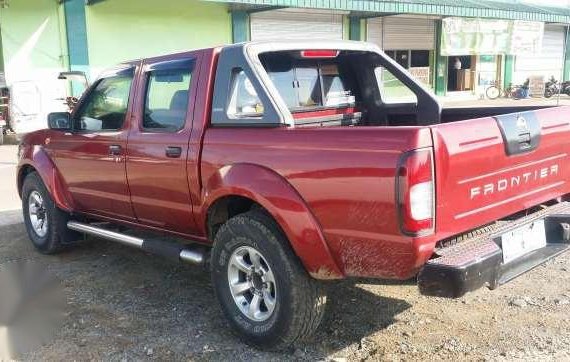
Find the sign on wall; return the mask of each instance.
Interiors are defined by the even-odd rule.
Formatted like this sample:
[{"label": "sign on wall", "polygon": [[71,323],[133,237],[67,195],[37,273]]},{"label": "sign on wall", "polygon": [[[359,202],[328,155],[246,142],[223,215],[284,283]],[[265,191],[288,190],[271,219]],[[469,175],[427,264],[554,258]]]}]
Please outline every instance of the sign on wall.
[{"label": "sign on wall", "polygon": [[408,69],[409,73],[417,80],[426,85],[430,85],[430,67],[412,67]]},{"label": "sign on wall", "polygon": [[451,17],[442,19],[443,27],[441,37],[441,55],[451,56],[456,55],[493,54],[511,54],[515,55],[540,53],[544,31],[544,23],[526,21],[465,18],[457,18]]},{"label": "sign on wall", "polygon": [[528,78],[529,80],[529,92],[532,97],[543,97],[545,92],[545,80],[544,76],[538,75],[533,75]]}]

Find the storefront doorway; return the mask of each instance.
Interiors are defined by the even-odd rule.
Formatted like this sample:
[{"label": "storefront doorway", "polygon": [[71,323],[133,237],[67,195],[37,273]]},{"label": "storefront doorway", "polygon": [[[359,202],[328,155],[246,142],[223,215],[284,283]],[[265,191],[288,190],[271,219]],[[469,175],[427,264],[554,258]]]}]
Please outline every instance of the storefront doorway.
[{"label": "storefront doorway", "polygon": [[468,55],[461,56],[448,56],[448,81],[447,88],[448,92],[458,92],[473,91],[474,87],[473,75],[475,71],[475,63],[472,56]]},{"label": "storefront doorway", "polygon": [[434,74],[432,60],[435,49],[436,29],[435,19],[427,16],[406,16],[395,15],[368,19],[366,33],[367,41],[374,43],[384,50],[386,54],[395,60],[402,66],[408,70],[414,78],[430,88],[433,84],[433,78]]}]

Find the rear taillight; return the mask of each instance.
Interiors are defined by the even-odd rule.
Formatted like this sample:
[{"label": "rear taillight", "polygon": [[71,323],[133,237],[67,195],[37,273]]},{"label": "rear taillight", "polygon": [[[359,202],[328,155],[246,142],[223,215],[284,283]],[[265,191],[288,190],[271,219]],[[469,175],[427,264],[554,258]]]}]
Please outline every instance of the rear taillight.
[{"label": "rear taillight", "polygon": [[400,221],[400,227],[402,232],[407,235],[418,236],[427,235],[433,233],[435,224],[435,214],[434,175],[433,156],[431,147],[412,151],[406,153],[401,157],[396,178],[396,199]]}]

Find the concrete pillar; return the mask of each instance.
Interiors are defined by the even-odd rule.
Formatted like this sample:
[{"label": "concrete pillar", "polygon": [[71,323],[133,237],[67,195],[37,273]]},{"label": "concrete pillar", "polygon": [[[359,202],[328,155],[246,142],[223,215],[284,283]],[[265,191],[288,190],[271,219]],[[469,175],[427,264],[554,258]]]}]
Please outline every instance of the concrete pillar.
[{"label": "concrete pillar", "polygon": [[505,55],[504,67],[503,78],[503,87],[506,88],[512,83],[514,70],[514,56],[512,55]]},{"label": "concrete pillar", "polygon": [[[85,8],[86,4],[85,0],[67,0],[63,2],[65,22],[65,31],[67,43],[68,57],[68,62],[70,70],[77,71],[82,71],[89,75],[89,60],[86,23]],[[83,87],[74,82],[72,85],[72,94],[77,95],[82,92]]]},{"label": "concrete pillar", "polygon": [[566,48],[564,51],[564,72],[563,81],[567,81],[570,80],[570,32],[570,28],[566,26]]},{"label": "concrete pillar", "polygon": [[71,70],[80,70],[84,71],[89,65],[86,22],[85,13],[85,0],[68,0],[64,2],[64,10],[66,26],[66,34],[69,57],[69,63]]},{"label": "concrete pillar", "polygon": [[349,16],[349,40],[358,40],[356,41],[364,40],[363,38],[364,34],[362,34],[361,27],[361,19],[358,17],[353,16]]},{"label": "concrete pillar", "polygon": [[246,11],[240,10],[231,10],[232,32],[232,42],[235,43],[245,42],[250,40],[250,22],[249,15]]},{"label": "concrete pillar", "polygon": [[434,82],[434,88],[436,95],[444,96],[447,92],[447,77],[448,57],[442,56],[441,53],[442,26],[442,21],[437,19],[436,24],[436,43],[435,52],[434,59],[435,57]]}]

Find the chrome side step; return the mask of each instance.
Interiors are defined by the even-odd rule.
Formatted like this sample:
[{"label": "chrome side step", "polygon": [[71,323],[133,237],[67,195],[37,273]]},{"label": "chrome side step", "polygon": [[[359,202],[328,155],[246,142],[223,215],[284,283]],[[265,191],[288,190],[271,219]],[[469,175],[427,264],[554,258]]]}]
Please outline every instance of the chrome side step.
[{"label": "chrome side step", "polygon": [[70,221],[66,224],[69,229],[119,243],[128,246],[134,247],[158,255],[165,257],[174,261],[180,261],[195,265],[200,265],[204,264],[207,251],[206,247],[197,246],[193,247],[163,240],[153,239],[143,239],[91,225],[74,221]]}]

